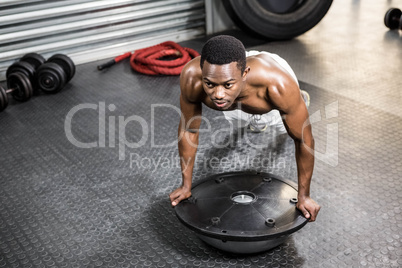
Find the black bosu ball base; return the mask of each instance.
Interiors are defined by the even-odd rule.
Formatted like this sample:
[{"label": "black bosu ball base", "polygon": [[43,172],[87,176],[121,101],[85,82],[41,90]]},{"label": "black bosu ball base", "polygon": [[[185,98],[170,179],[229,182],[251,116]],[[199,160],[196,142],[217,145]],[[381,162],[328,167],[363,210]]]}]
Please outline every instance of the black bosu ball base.
[{"label": "black bosu ball base", "polygon": [[262,252],[273,248],[284,242],[290,234],[302,228],[308,221],[296,207],[297,199],[297,188],[294,183],[269,173],[249,172],[230,172],[211,176],[192,187],[192,196],[175,207],[176,215],[181,222],[196,233],[198,237],[208,244],[221,250],[234,253],[247,254]]}]

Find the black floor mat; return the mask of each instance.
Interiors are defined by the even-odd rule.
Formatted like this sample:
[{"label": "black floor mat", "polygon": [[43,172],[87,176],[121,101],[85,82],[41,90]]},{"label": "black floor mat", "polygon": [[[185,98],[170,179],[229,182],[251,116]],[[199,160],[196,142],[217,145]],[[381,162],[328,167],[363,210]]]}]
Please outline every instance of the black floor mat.
[{"label": "black floor mat", "polygon": [[[317,222],[308,224],[289,238],[284,244],[270,251],[255,255],[237,256],[219,251],[205,244],[179,222],[168,200],[168,194],[181,183],[176,139],[179,116],[178,110],[179,78],[159,76],[153,77],[134,73],[127,62],[122,62],[103,72],[96,71],[97,62],[78,66],[76,76],[58,95],[38,95],[26,103],[11,103],[7,110],[0,114],[0,141],[1,155],[0,184],[0,267],[306,267],[351,267],[368,266],[397,267],[402,265],[401,252],[401,181],[398,175],[402,172],[401,141],[402,119],[301,81],[301,87],[311,94],[310,114],[312,118],[317,152],[311,192],[313,197],[322,207]],[[261,134],[239,131],[229,132],[223,129],[228,126],[221,113],[205,108],[200,142],[194,174],[194,182],[210,174],[238,170],[254,170],[274,173],[293,181],[297,181],[293,141],[285,134],[279,135],[273,126]],[[203,40],[194,40],[182,44],[200,50]],[[251,45],[260,45],[260,40],[255,40]]]}]

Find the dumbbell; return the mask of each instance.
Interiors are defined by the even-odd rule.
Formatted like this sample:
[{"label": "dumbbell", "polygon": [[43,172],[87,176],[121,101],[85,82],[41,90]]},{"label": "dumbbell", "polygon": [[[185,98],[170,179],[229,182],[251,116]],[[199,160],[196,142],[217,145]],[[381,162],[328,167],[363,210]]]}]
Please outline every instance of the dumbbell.
[{"label": "dumbbell", "polygon": [[0,112],[4,110],[8,105],[8,98],[7,94],[10,93],[15,100],[22,101],[26,101],[31,98],[33,94],[33,90],[30,79],[29,80],[28,76],[21,72],[14,72],[9,74],[7,78],[7,84],[8,88],[7,90],[0,86]]},{"label": "dumbbell", "polygon": [[33,88],[37,88],[36,87],[34,83],[34,79],[36,74],[36,71],[40,65],[42,65],[45,61],[44,57],[39,54],[35,53],[29,53],[25,55],[18,61],[9,66],[6,72],[6,78],[8,78],[10,74],[17,72],[20,72],[26,75],[30,80],[33,87]]},{"label": "dumbbell", "polygon": [[402,22],[401,18],[402,12],[400,9],[394,8],[390,8],[386,13],[384,18],[384,22],[387,27],[392,30],[397,28],[402,29]]},{"label": "dumbbell", "polygon": [[51,57],[43,64],[37,69],[35,80],[36,85],[40,89],[45,93],[56,93],[60,91],[73,77],[75,73],[75,65],[73,61],[67,56],[63,54],[56,54]]}]

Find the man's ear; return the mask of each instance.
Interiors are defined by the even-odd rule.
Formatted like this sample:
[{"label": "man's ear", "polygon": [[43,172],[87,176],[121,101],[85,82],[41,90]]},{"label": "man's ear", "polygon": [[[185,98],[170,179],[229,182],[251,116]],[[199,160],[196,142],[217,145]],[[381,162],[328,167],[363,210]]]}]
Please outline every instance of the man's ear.
[{"label": "man's ear", "polygon": [[243,81],[245,81],[248,73],[249,73],[250,69],[250,68],[251,67],[247,66],[244,71],[243,74],[242,79],[243,77]]}]

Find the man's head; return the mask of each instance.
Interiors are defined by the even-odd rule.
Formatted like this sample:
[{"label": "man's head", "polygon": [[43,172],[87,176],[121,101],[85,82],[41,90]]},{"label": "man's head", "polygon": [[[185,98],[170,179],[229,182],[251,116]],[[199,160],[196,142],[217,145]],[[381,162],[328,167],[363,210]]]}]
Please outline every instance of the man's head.
[{"label": "man's head", "polygon": [[228,64],[232,62],[237,62],[237,68],[243,73],[246,67],[246,57],[245,48],[241,41],[231,36],[225,35],[219,35],[208,40],[204,45],[202,49],[200,66],[201,64],[201,69],[203,69],[204,62],[205,60],[211,64],[221,65]]},{"label": "man's head", "polygon": [[212,38],[207,41],[202,49],[200,66],[202,70],[202,80],[204,90],[217,107],[222,110],[229,109],[246,85],[245,80],[249,69],[246,65],[246,55],[244,45],[237,39],[231,36],[221,35]]}]

